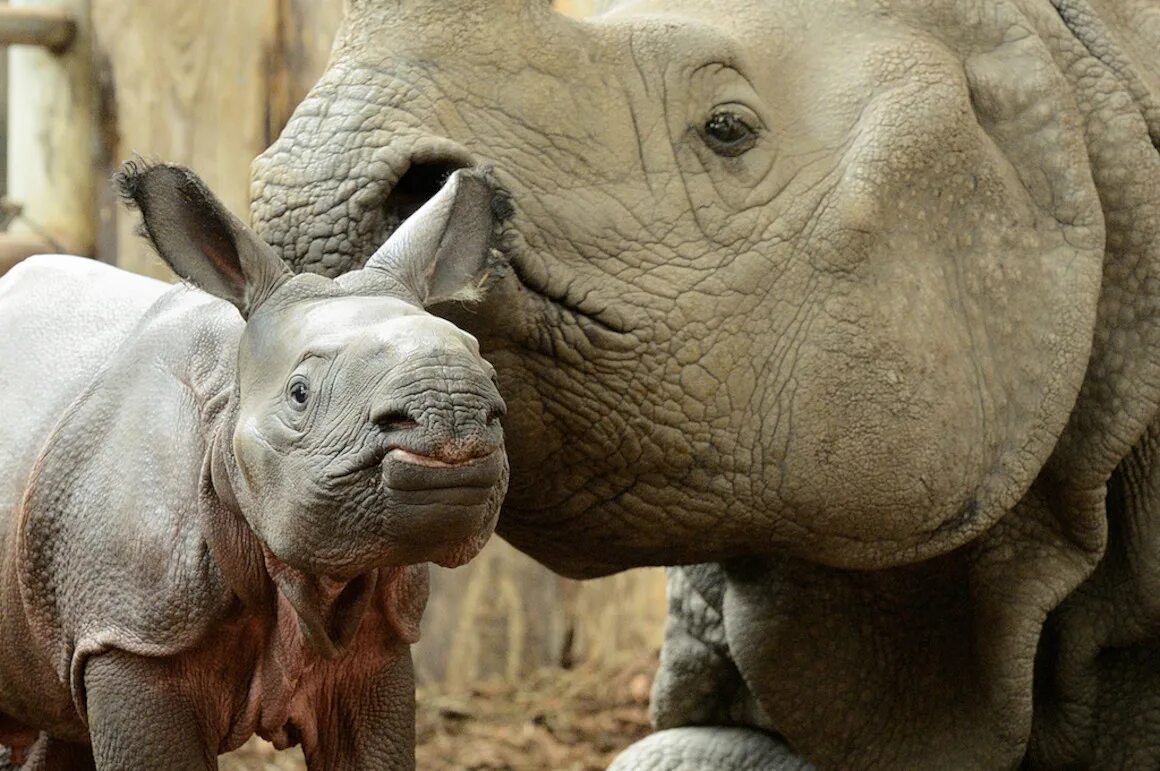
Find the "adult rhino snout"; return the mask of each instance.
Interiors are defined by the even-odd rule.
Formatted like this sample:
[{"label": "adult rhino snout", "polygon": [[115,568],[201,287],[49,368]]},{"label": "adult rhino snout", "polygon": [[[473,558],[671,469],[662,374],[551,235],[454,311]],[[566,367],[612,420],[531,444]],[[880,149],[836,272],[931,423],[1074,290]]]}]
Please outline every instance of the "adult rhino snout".
[{"label": "adult rhino snout", "polygon": [[339,100],[322,83],[321,93],[303,103],[283,136],[255,160],[251,210],[255,228],[266,241],[299,271],[335,276],[359,266],[413,214],[439,192],[453,171],[477,166],[478,160],[462,145],[418,129],[409,130],[393,125],[390,131],[371,132],[362,148],[353,152],[345,144],[349,136],[348,122],[360,125],[382,120],[380,101],[354,102]]}]

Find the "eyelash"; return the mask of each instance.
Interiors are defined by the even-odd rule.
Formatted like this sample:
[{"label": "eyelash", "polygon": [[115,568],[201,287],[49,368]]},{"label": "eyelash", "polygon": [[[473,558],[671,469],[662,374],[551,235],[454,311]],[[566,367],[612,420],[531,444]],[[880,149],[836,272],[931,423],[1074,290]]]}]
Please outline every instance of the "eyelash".
[{"label": "eyelash", "polygon": [[[701,127],[701,134],[705,142],[714,153],[723,157],[737,157],[745,153],[755,145],[759,134],[759,130],[735,112],[725,109],[718,109],[713,112]],[[718,129],[723,133],[734,133],[740,130],[740,134],[734,138],[722,137],[715,133]]]}]

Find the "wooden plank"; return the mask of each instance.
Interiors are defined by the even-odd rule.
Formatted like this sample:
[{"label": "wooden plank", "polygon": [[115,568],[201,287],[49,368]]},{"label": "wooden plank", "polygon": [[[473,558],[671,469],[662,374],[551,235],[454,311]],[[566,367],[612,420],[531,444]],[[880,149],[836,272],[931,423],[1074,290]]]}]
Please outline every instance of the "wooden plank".
[{"label": "wooden plank", "polygon": [[629,656],[639,656],[642,651],[660,650],[667,611],[665,571],[661,568],[646,568],[628,571],[604,578],[583,582],[563,580],[567,591],[564,596],[570,623],[571,636],[570,659],[562,661],[562,665],[586,663],[609,667]]},{"label": "wooden plank", "polygon": [[[267,53],[275,38],[277,0],[230,2],[223,0],[92,0],[98,55],[108,66],[102,74],[109,122],[112,127],[110,161],[115,164],[136,154],[146,158],[187,164],[203,177],[230,209],[244,218],[249,207],[249,163],[267,145]],[[113,244],[119,265],[147,275],[172,279],[172,274],[132,232],[137,218],[107,199],[101,220],[114,231]],[[105,179],[114,168],[103,169]]]},{"label": "wooden plank", "polygon": [[271,48],[268,60],[269,101],[267,115],[267,143],[272,143],[280,133],[293,112],[326,68],[337,28],[343,16],[343,0],[277,0],[277,24],[274,44]]},{"label": "wooden plank", "polygon": [[422,640],[412,649],[419,683],[440,682],[459,689],[488,676],[516,680],[541,667],[568,667],[582,663],[611,666],[626,656],[660,648],[666,611],[664,571],[660,569],[640,569],[586,582],[561,578],[496,536],[473,562],[453,570],[432,568],[431,598],[422,625]]},{"label": "wooden plank", "polygon": [[96,123],[97,93],[92,63],[89,0],[16,0],[11,4],[25,12],[49,11],[66,13],[76,20],[77,38],[67,53],[58,56],[43,48],[19,47],[9,50],[9,100],[20,108],[8,112],[8,195],[23,208],[22,215],[11,227],[13,235],[43,238],[56,250],[88,255],[94,252],[96,207]]},{"label": "wooden plank", "polygon": [[569,639],[569,620],[562,593],[562,580],[497,537],[492,539],[484,551],[469,564],[453,570],[432,567],[431,597],[423,620],[421,641],[413,649],[417,677],[420,683],[442,682],[458,689],[484,677],[499,676],[514,679],[538,667],[560,664]]},{"label": "wooden plank", "polygon": [[76,20],[68,13],[60,9],[11,6],[0,6],[0,45],[31,45],[44,47],[53,53],[59,54],[65,52],[76,38],[77,28]]}]

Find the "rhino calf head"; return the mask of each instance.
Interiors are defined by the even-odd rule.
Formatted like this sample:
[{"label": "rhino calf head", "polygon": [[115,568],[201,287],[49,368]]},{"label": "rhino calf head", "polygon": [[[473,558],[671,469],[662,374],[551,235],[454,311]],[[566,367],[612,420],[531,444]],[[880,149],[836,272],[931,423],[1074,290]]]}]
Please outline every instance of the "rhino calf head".
[{"label": "rhino calf head", "polygon": [[430,561],[453,567],[473,557],[492,532],[507,481],[507,465],[500,421],[506,407],[495,386],[495,375],[472,336],[423,310],[425,305],[477,297],[498,253],[492,249],[495,190],[480,174],[455,173],[439,194],[378,250],[364,269],[333,280],[310,275],[294,276],[266,243],[227,210],[192,172],[177,166],[128,166],[116,178],[123,197],[143,214],[143,231],[172,270],[198,287],[234,304],[246,320],[237,361],[236,424],[214,467],[215,481],[229,492],[252,529],[277,559],[305,573],[348,579],[379,567]]}]

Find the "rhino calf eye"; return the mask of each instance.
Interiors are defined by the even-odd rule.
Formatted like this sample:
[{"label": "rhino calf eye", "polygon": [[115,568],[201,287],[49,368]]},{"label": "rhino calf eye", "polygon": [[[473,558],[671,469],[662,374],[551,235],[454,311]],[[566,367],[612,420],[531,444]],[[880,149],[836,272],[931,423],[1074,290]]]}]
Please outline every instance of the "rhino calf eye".
[{"label": "rhino calf eye", "polygon": [[716,154],[726,157],[737,157],[752,148],[756,142],[758,132],[733,111],[720,110],[713,113],[703,126],[702,132],[707,144]]},{"label": "rhino calf eye", "polygon": [[287,393],[289,402],[292,408],[299,411],[304,410],[308,402],[310,393],[308,382],[303,378],[295,378],[289,385]]}]

